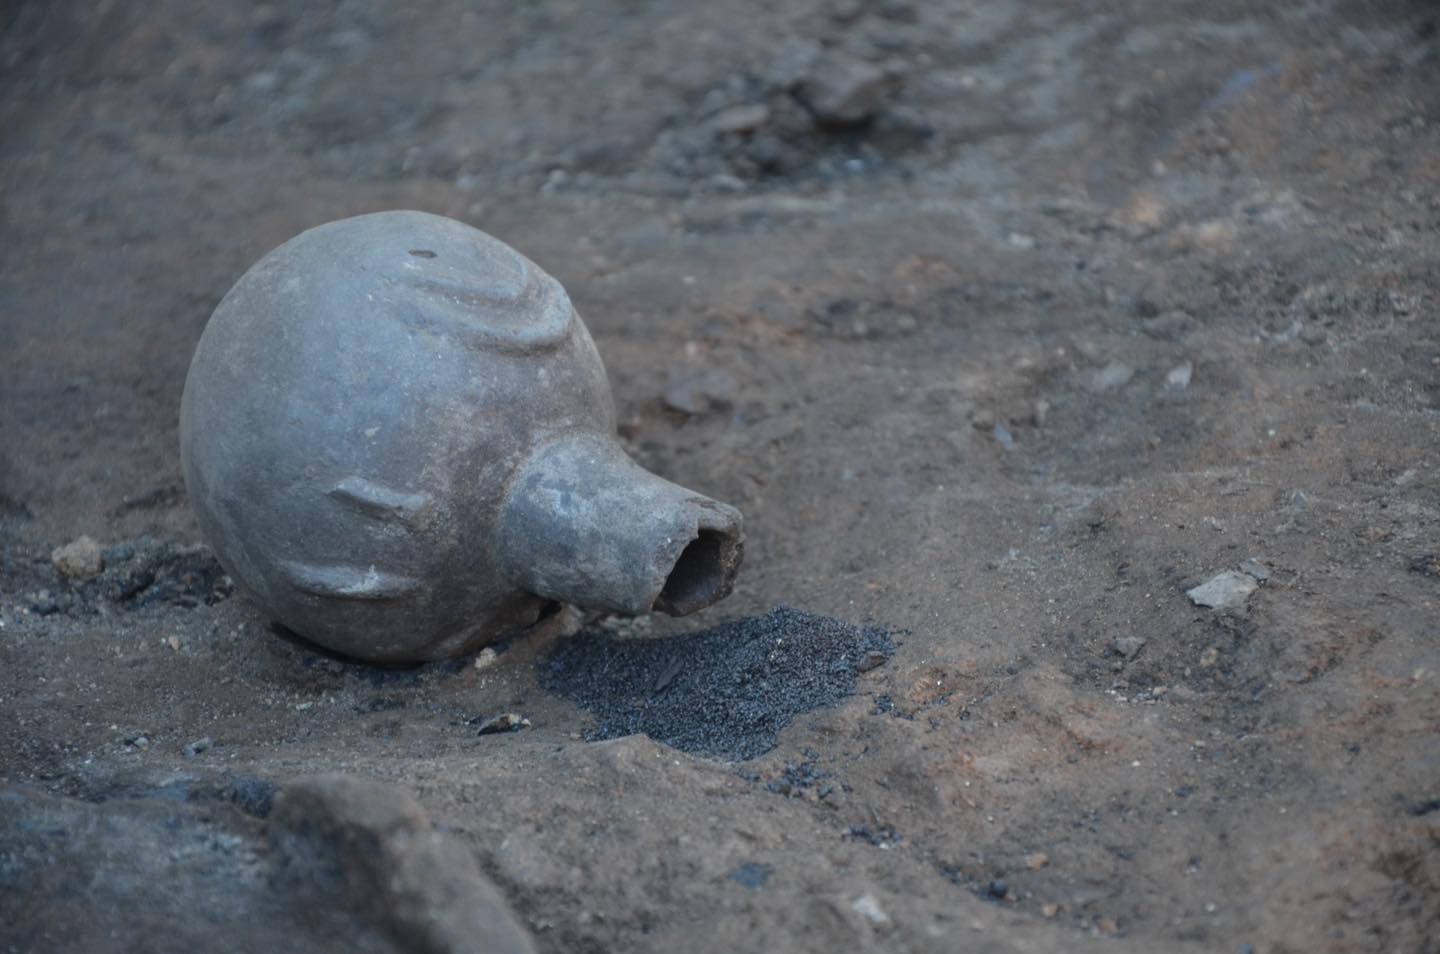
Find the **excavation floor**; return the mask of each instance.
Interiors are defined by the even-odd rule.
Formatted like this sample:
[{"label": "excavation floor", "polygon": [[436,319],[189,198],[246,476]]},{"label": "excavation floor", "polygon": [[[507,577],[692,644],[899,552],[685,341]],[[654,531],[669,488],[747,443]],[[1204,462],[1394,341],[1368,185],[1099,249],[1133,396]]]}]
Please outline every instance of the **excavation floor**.
[{"label": "excavation floor", "polygon": [[[0,947],[96,949],[76,883],[106,899],[103,916],[145,925],[156,885],[125,882],[115,851],[188,893],[154,931],[194,950],[234,898],[255,898],[250,922],[304,950],[384,948],[360,921],[265,893],[246,851],[263,860],[270,795],[302,776],[334,771],[398,784],[491,878],[541,951],[1437,951],[1440,898],[1440,15],[1430,2],[1114,0],[491,2],[155,3],[12,3],[0,42],[0,768],[15,819],[0,847]],[[615,680],[622,700],[563,690],[562,666],[601,658],[551,641],[517,642],[495,656],[405,670],[335,660],[278,631],[203,551],[180,478],[176,414],[188,361],[209,312],[247,266],[293,233],[335,217],[391,208],[419,208],[468,221],[515,245],[563,281],[608,363],[626,445],[646,467],[744,510],[747,556],[734,597],[688,620],[608,621],[592,641],[658,639],[784,608],[878,629],[836,689],[755,747],[683,747],[685,701],[728,697],[717,647]],[[60,579],[50,551],[85,534],[106,548],[107,570],[82,584]],[[1186,592],[1231,569],[1239,591],[1229,607],[1199,606]],[[859,125],[821,119],[823,95],[871,94]],[[478,734],[485,720],[511,712],[529,721],[517,731]],[[809,677],[791,664],[774,669],[777,699]],[[226,863],[205,868],[192,853],[225,844]],[[621,733],[664,723],[670,742]],[[60,866],[40,891],[34,858]]]}]

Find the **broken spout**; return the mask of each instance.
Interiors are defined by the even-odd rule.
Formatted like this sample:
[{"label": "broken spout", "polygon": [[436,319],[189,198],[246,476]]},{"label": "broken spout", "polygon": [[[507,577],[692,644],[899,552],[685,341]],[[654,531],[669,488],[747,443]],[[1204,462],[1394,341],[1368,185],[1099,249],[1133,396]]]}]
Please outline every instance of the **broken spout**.
[{"label": "broken spout", "polygon": [[582,433],[564,437],[540,447],[514,477],[500,513],[499,560],[521,588],[543,598],[577,606],[639,615],[655,609],[679,617],[721,600],[731,592],[742,554],[741,515],[736,509],[662,479],[637,465],[608,434]]}]

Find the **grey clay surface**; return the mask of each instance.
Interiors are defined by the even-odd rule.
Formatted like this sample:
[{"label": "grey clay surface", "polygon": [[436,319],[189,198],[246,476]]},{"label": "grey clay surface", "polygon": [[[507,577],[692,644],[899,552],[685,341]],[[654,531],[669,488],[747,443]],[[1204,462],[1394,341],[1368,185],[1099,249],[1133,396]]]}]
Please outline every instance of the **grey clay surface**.
[{"label": "grey clay surface", "polygon": [[344,654],[375,660],[423,660],[462,654],[531,629],[567,604],[584,609],[683,615],[728,596],[741,558],[741,516],[735,509],[665,481],[635,464],[615,441],[615,416],[605,371],[591,338],[559,283],[511,247],[461,222],[406,210],[361,216],[307,230],[269,254],[243,276],[212,314],[190,367],[181,407],[181,454],[187,490],[205,536],[226,569],[275,619],[307,638]]}]

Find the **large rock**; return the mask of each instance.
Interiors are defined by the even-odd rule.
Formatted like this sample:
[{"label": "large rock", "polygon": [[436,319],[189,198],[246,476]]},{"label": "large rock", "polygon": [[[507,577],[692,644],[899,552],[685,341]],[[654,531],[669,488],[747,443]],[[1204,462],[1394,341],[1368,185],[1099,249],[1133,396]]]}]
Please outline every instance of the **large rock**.
[{"label": "large rock", "polygon": [[180,954],[208,951],[391,954],[400,952],[532,954],[531,942],[500,896],[459,843],[434,830],[416,802],[403,789],[331,775],[282,789],[267,820],[245,812],[269,810],[270,801],[239,798],[235,787],[185,777],[90,791],[99,802],[62,798],[21,787],[0,787],[0,933],[7,950],[58,952]]},{"label": "large rock", "polygon": [[318,904],[334,894],[388,933],[405,951],[450,954],[473,951],[488,954],[529,954],[534,948],[497,889],[481,874],[472,856],[456,841],[434,830],[419,804],[404,789],[344,775],[325,775],[290,785],[278,794],[272,816],[271,840],[279,856],[283,879],[301,894],[313,894]]}]

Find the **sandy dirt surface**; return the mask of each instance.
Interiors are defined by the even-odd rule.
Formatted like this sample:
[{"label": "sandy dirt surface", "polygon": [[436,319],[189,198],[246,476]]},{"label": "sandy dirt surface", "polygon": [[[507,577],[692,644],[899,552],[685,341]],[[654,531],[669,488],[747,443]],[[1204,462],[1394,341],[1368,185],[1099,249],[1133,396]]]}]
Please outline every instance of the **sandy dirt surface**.
[{"label": "sandy dirt surface", "polygon": [[[158,1],[7,4],[0,39],[0,772],[0,946],[11,950],[464,949],[464,912],[513,910],[517,927],[491,951],[1440,951],[1440,11],[1431,2],[860,0],[237,4]],[[634,735],[596,742],[601,717],[546,685],[566,647],[534,640],[476,660],[388,670],[332,658],[276,630],[203,550],[180,480],[176,413],[190,353],[211,310],[245,267],[295,232],[333,218],[391,208],[419,208],[473,223],[521,249],[565,283],[610,368],[625,444],[645,466],[745,511],[748,555],[733,598],[688,620],[608,621],[614,647],[788,608],[893,632],[894,654],[854,674],[854,695],[797,716],[768,752],[738,763]],[[654,679],[669,722],[725,672],[711,652]],[[394,784],[372,803],[334,779],[308,800],[297,780],[326,772]],[[1186,592],[1231,570],[1232,605],[1198,606]],[[50,554],[84,534],[98,542],[103,571],[79,547],[62,579]],[[486,719],[513,711],[530,723],[515,732],[478,734]],[[642,680],[615,687],[649,705]]]}]

